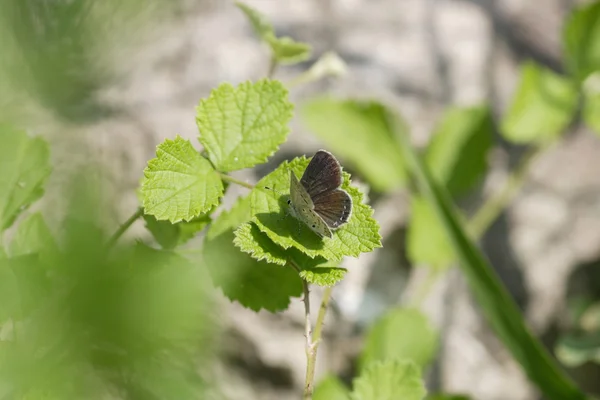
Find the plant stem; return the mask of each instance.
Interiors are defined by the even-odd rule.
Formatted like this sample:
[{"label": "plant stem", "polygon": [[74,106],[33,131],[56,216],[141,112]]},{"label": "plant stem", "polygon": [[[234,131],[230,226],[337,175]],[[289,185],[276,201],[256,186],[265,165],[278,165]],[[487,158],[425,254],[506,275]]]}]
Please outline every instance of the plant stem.
[{"label": "plant stem", "polygon": [[518,165],[508,177],[502,189],[489,198],[470,220],[468,224],[468,230],[477,241],[481,237],[508,205],[513,198],[524,183],[532,163],[535,160],[543,153],[547,146],[532,147],[521,159]]},{"label": "plant stem", "polygon": [[267,76],[269,79],[273,78],[278,66],[278,63],[275,57],[273,56],[272,56],[270,61],[269,68],[267,75]]},{"label": "plant stem", "polygon": [[139,218],[143,215],[143,210],[140,206],[117,230],[108,240],[106,244],[106,248],[108,249],[112,248],[117,241],[132,224]]},{"label": "plant stem", "polygon": [[226,181],[240,185],[249,189],[253,189],[254,185],[241,181],[223,173],[219,173],[220,178],[225,181]]}]

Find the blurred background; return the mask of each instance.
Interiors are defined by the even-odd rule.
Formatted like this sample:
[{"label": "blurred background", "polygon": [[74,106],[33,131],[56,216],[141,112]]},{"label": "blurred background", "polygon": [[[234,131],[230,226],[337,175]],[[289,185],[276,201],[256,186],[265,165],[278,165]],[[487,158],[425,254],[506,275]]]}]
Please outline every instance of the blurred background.
[{"label": "blurred background", "polygon": [[[145,166],[159,143],[178,134],[196,143],[195,105],[222,82],[238,83],[265,77],[269,69],[269,49],[258,40],[245,16],[231,1],[221,0],[70,0],[1,0],[0,7],[0,119],[49,141],[52,170],[43,199],[27,212],[40,211],[54,233],[66,226],[66,243],[73,244],[69,266],[94,265],[82,279],[107,299],[88,299],[84,311],[61,315],[74,304],[66,295],[52,304],[53,323],[41,317],[24,331],[36,337],[52,327],[52,332],[79,332],[91,327],[97,341],[77,335],[79,345],[97,349],[99,342],[134,346],[139,334],[148,339],[149,347],[128,365],[108,348],[93,363],[113,390],[95,381],[89,384],[110,397],[153,398],[298,399],[305,373],[303,306],[299,298],[293,298],[287,311],[275,314],[264,311],[257,313],[230,302],[197,270],[180,259],[164,261],[198,277],[185,296],[171,296],[187,279],[165,266],[132,244],[117,261],[88,262],[81,249],[97,254],[100,242],[138,208],[137,190]],[[314,48],[310,60],[276,69],[274,77],[287,83],[304,72],[322,55],[332,50],[346,63],[346,74],[293,87],[290,97],[298,106],[320,94],[383,100],[403,115],[416,146],[425,146],[448,107],[488,104],[494,117],[505,114],[517,86],[520,66],[529,60],[559,74],[566,71],[562,47],[562,27],[571,9],[585,1],[563,0],[246,0],[247,4],[265,13],[279,35],[308,43]],[[429,268],[416,265],[407,254],[406,238],[410,220],[410,200],[405,191],[370,189],[369,198],[381,227],[383,248],[342,263],[350,272],[335,289],[317,365],[317,380],[329,372],[351,383],[368,327],[389,309],[419,298],[417,304],[439,332],[439,346],[425,376],[430,391],[465,394],[476,400],[533,400],[541,397],[480,315],[460,271],[452,267],[432,280]],[[582,123],[572,123],[559,143],[533,160],[517,195],[482,237],[481,246],[526,317],[529,327],[552,350],[573,330],[573,314],[600,297],[600,138]],[[468,214],[501,187],[526,150],[501,138],[495,125],[493,150],[487,155],[488,170],[478,186],[457,201]],[[268,164],[235,175],[253,183],[284,160],[319,150],[324,144],[299,114],[295,116],[290,137]],[[2,398],[19,398],[15,388],[62,382],[82,359],[56,358],[71,364],[49,382],[43,378],[55,365],[34,374],[25,364],[20,373],[4,365]],[[587,392],[600,393],[600,352],[567,366],[570,374]],[[135,256],[154,261],[166,276],[149,279],[132,295],[129,277],[119,269]],[[170,354],[179,375],[166,378],[165,364],[141,369],[147,353]],[[152,325],[118,325],[133,315],[146,322],[159,315],[169,327],[185,327],[154,336]],[[202,359],[216,391],[183,372]],[[140,220],[125,234],[125,241],[150,238]],[[39,301],[43,303],[64,289],[64,278],[52,283]],[[14,351],[5,363],[34,362],[35,356]],[[76,207],[85,208],[83,223],[67,224]],[[350,162],[346,169],[367,189],[369,183]],[[77,398],[69,387],[58,397],[30,394],[30,398]],[[89,221],[84,243],[70,242]],[[245,189],[230,188],[226,204]],[[199,392],[176,393],[187,384]],[[116,335],[110,324],[125,326]],[[98,228],[98,241],[89,237]],[[316,305],[321,291],[313,290]],[[428,279],[432,286],[421,292]],[[64,276],[77,275],[68,269]]]}]

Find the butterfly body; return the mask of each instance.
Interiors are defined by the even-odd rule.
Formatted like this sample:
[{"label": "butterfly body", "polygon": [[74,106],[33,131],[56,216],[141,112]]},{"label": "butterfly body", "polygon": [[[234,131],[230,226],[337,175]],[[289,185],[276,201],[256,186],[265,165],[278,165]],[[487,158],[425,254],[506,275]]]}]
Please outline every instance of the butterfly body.
[{"label": "butterfly body", "polygon": [[336,229],[347,222],[351,216],[352,200],[348,193],[340,188],[343,180],[341,166],[332,154],[320,149],[311,160],[300,181],[292,170],[290,174],[290,198],[288,202],[292,215],[304,223],[314,232],[322,237],[333,238],[332,230]]}]

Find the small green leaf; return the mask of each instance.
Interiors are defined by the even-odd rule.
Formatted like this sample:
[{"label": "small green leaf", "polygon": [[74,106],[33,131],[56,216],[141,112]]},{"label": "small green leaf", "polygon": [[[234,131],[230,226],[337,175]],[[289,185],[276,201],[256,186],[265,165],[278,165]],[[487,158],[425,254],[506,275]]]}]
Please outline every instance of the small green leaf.
[{"label": "small green leaf", "polygon": [[384,361],[396,359],[404,359],[412,361],[421,368],[425,368],[434,357],[438,344],[438,335],[424,315],[416,309],[404,309],[398,308],[389,312],[372,326],[367,336],[361,359],[361,367],[365,368],[375,361]]},{"label": "small green leaf", "polygon": [[255,9],[245,4],[240,2],[236,2],[236,6],[244,13],[252,25],[255,32],[261,39],[266,40],[268,36],[274,34],[274,29],[272,25],[264,15]]},{"label": "small green leaf", "polygon": [[47,143],[40,138],[30,138],[25,132],[14,129],[7,125],[0,124],[0,169],[1,173],[0,178],[0,232],[10,227],[19,214],[42,196],[44,182],[50,173],[49,150]]},{"label": "small green leaf", "polygon": [[507,113],[504,117],[502,123],[502,133],[507,140],[517,143],[542,142],[557,138],[567,126],[573,117],[577,103],[577,93],[573,84],[570,80],[558,75],[551,71],[531,62],[522,65],[519,85]]},{"label": "small green leaf", "polygon": [[351,100],[340,100],[326,97],[312,100],[305,104],[301,111],[302,117],[308,128],[327,144],[332,151],[347,161],[349,166],[356,169],[377,191],[389,191],[405,185],[407,179],[402,158],[397,150],[395,141],[387,123],[387,109],[381,104],[374,102],[367,102]]},{"label": "small green leaf", "polygon": [[35,213],[30,215],[25,219],[19,223],[16,233],[10,244],[9,249],[11,257],[13,257],[35,253],[39,253],[44,257],[54,256],[58,251],[57,244],[41,213]]},{"label": "small green leaf", "polygon": [[286,309],[290,302],[290,297],[298,297],[302,292],[302,285],[297,273],[291,268],[256,260],[241,251],[233,245],[234,235],[233,230],[251,218],[249,197],[238,200],[231,210],[223,212],[214,222],[208,232],[203,248],[203,257],[215,285],[221,287],[225,295],[233,301],[237,301],[245,307],[257,311],[264,309],[274,312]]},{"label": "small green leaf", "polygon": [[183,221],[173,224],[168,221],[160,221],[151,215],[144,215],[147,229],[150,231],[157,243],[164,249],[170,250],[185,243],[192,238],[209,224],[211,220],[208,212],[188,221]]},{"label": "small green leaf", "polygon": [[351,400],[422,400],[426,394],[419,368],[414,363],[407,361],[390,360],[385,362],[377,362],[372,364],[365,369],[358,378],[354,380],[354,389],[351,395]]},{"label": "small green leaf", "polygon": [[600,331],[599,331],[588,334],[573,335],[566,335],[559,339],[555,351],[557,358],[565,365],[571,367],[576,367],[588,362],[592,362],[600,364]]},{"label": "small green leaf", "polygon": [[278,63],[283,64],[288,64],[286,65],[295,64],[304,61],[310,58],[312,49],[310,45],[306,43],[294,41],[291,37],[277,37],[272,34],[267,36],[266,39],[271,48],[273,56]]},{"label": "small green leaf", "polygon": [[570,71],[575,78],[581,82],[585,80],[592,73],[600,70],[600,2],[595,1],[575,9],[568,18],[564,28],[563,38],[566,62]]},{"label": "small green leaf", "polygon": [[328,375],[319,381],[315,388],[313,396],[313,400],[349,400],[349,396],[350,394],[348,388],[336,377],[332,375]]},{"label": "small green leaf", "polygon": [[[381,246],[381,237],[379,233],[379,225],[372,217],[373,209],[362,202],[362,193],[350,184],[350,175],[344,172],[344,180],[342,187],[352,197],[353,203],[352,215],[348,223],[336,230],[332,238],[320,238],[301,222],[288,214],[287,200],[289,193],[290,171],[293,170],[297,176],[301,176],[309,162],[305,157],[299,157],[290,162],[284,162],[274,171],[259,181],[250,195],[251,200],[253,217],[252,221],[274,242],[285,249],[293,247],[298,249],[312,258],[319,256],[330,261],[339,261],[345,256],[357,257],[360,253],[369,252],[376,248]],[[264,187],[274,188],[276,190],[268,190]]]},{"label": "small green leaf", "polygon": [[219,176],[212,167],[209,161],[202,157],[193,147],[190,142],[177,135],[174,140],[167,139],[157,147],[157,157],[149,161],[148,165],[144,171],[144,177],[142,181],[142,188],[143,204],[145,213],[153,216],[158,220],[169,220],[172,224],[181,221],[189,221],[203,213],[205,213],[218,203],[219,199],[223,194],[223,185]]},{"label": "small green leaf", "polygon": [[447,111],[436,129],[432,140],[427,149],[426,160],[434,176],[454,195],[459,195],[469,190],[480,180],[487,170],[487,157],[492,144],[493,125],[489,109],[485,107],[473,107],[469,108],[454,108]]},{"label": "small green leaf", "polygon": [[226,83],[213,90],[208,98],[201,100],[198,107],[196,120],[200,133],[200,140],[214,166],[219,170],[225,172],[251,167],[264,162],[274,153],[285,140],[289,132],[288,124],[293,114],[293,105],[289,102],[287,89],[278,81],[264,79],[254,83],[246,82],[234,87]]},{"label": "small green leaf", "polygon": [[455,252],[445,230],[430,204],[420,196],[414,195],[411,200],[411,217],[407,234],[407,256],[413,264],[422,264],[431,266],[435,268],[442,269],[449,267],[456,259]]},{"label": "small green leaf", "polygon": [[305,269],[300,272],[300,277],[309,283],[314,284],[321,286],[329,287],[333,286],[344,278],[347,272],[345,268],[322,266],[318,266],[311,269]]}]

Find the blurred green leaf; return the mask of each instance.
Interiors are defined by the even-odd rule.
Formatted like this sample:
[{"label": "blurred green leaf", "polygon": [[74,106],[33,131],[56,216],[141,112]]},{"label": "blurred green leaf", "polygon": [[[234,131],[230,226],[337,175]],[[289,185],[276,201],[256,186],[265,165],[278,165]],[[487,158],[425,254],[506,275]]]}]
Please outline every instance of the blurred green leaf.
[{"label": "blurred green leaf", "polygon": [[144,177],[142,181],[142,191],[144,211],[159,220],[169,220],[172,224],[183,220],[189,221],[208,211],[216,205],[223,194],[223,185],[219,176],[208,161],[204,158],[194,149],[189,141],[177,136],[174,140],[167,139],[157,147],[157,157],[149,161],[144,173]]},{"label": "blurred green leaf", "polygon": [[586,124],[598,135],[600,135],[600,92],[589,92],[585,95],[582,113],[582,117]]},{"label": "blurred green leaf", "polygon": [[456,254],[444,228],[429,202],[420,195],[413,195],[411,201],[411,215],[407,233],[407,256],[413,264],[431,266],[435,268],[442,269],[448,268],[457,259]]},{"label": "blurred green leaf", "polygon": [[600,2],[594,1],[574,9],[564,25],[563,38],[566,62],[569,69],[574,78],[581,82],[585,80],[592,73],[600,70]]},{"label": "blurred green leaf", "polygon": [[426,397],[426,400],[469,400],[471,399],[467,396],[462,395],[442,394],[434,394]]},{"label": "blurred green leaf", "polygon": [[386,110],[384,106],[375,102],[367,102],[351,100],[340,100],[326,97],[311,100],[302,107],[301,115],[308,128],[327,144],[328,148],[343,159],[367,179],[374,189],[381,191],[390,191],[406,184],[407,180],[402,157],[398,151],[386,121]]},{"label": "blurred green leaf", "polygon": [[588,362],[594,362],[600,365],[600,330],[589,334],[572,334],[566,335],[560,338],[555,348],[555,352],[558,359],[565,365],[569,367],[576,367]]},{"label": "blurred green leaf", "polygon": [[199,139],[207,152],[212,164],[219,170],[225,172],[248,168],[267,161],[268,157],[274,154],[287,137],[290,131],[288,125],[293,115],[293,105],[288,99],[288,91],[279,81],[264,79],[256,82],[245,82],[235,87],[227,83],[221,84],[218,88],[213,90],[208,98],[201,100],[198,106],[196,119],[200,134]]},{"label": "blurred green leaf", "polygon": [[395,359],[409,360],[422,369],[426,367],[434,356],[438,346],[438,335],[424,315],[416,309],[404,309],[398,308],[390,311],[374,323],[366,338],[360,361],[361,369],[368,368],[373,362],[382,361],[387,361]]},{"label": "blurred green leaf", "polygon": [[16,233],[9,246],[9,250],[11,257],[36,253],[40,253],[42,257],[50,257],[55,254],[58,250],[57,244],[41,213],[35,213],[30,215],[25,219],[19,223]]},{"label": "blurred green leaf", "polygon": [[275,35],[268,35],[266,39],[271,48],[274,59],[278,62],[285,65],[295,64],[306,60],[310,58],[312,49],[310,45],[306,43],[296,41],[288,37],[275,37]]},{"label": "blurred green leaf", "polygon": [[189,221],[183,221],[173,224],[168,221],[160,221],[151,215],[144,215],[147,229],[150,231],[157,243],[164,249],[173,249],[177,246],[185,243],[206,227],[211,221],[210,215],[206,214],[202,214]]},{"label": "blurred green leaf", "polygon": [[0,124],[0,169],[1,173],[0,178],[0,233],[12,225],[18,215],[35,201],[43,195],[43,184],[50,173],[49,150],[47,143],[42,138],[29,138],[25,132],[16,130],[9,126]]},{"label": "blurred green leaf", "polygon": [[354,388],[350,398],[353,400],[422,400],[426,394],[426,391],[423,384],[419,367],[413,363],[408,361],[389,360],[385,362],[377,362],[369,365],[353,383]]},{"label": "blurred green leaf", "polygon": [[266,41],[269,36],[274,34],[274,29],[272,25],[264,15],[257,10],[241,2],[236,2],[236,6],[244,13],[250,22],[255,32],[261,39]]},{"label": "blurred green leaf", "polygon": [[8,320],[12,318],[13,320],[21,315],[21,295],[19,287],[18,280],[10,266],[10,260],[0,258],[0,324],[4,324]]},{"label": "blurred green leaf", "polygon": [[590,304],[581,315],[579,319],[579,324],[581,328],[585,331],[589,332],[600,331],[600,302],[595,302],[597,303]]},{"label": "blurred green leaf", "polygon": [[257,311],[264,309],[273,312],[284,310],[289,306],[290,298],[299,296],[302,292],[302,284],[297,272],[291,268],[256,260],[233,245],[234,230],[251,218],[249,196],[241,199],[233,206],[231,210],[222,212],[208,231],[203,248],[203,258],[210,272],[214,284],[222,289],[224,294],[232,301],[237,301],[245,307]]},{"label": "blurred green leaf", "polygon": [[[396,131],[400,147],[410,170],[424,198],[429,201],[445,229],[459,259],[459,265],[464,273],[477,303],[501,341],[505,344],[515,359],[519,362],[531,381],[551,400],[582,400],[587,398],[559,368],[548,354],[543,346],[529,331],[517,306],[484,256],[467,234],[448,192],[433,179],[430,172],[414,149],[405,131],[402,126]],[[394,119],[390,119],[390,123],[394,123]]]},{"label": "blurred green leaf", "polygon": [[444,184],[453,195],[459,195],[471,189],[484,175],[487,169],[487,161],[488,153],[492,145],[493,126],[489,108],[481,106],[482,107],[456,108],[447,110],[437,127],[427,150],[425,159],[434,176],[440,183]]},{"label": "blurred green leaf", "polygon": [[350,393],[347,387],[336,377],[332,375],[328,375],[321,379],[315,388],[313,396],[313,400],[349,400]]},{"label": "blurred green leaf", "polygon": [[507,140],[518,143],[545,142],[556,138],[561,135],[570,122],[574,115],[577,104],[577,92],[573,83],[568,79],[559,75],[532,62],[527,62],[521,68],[520,80],[511,104],[502,122],[501,131]]}]

